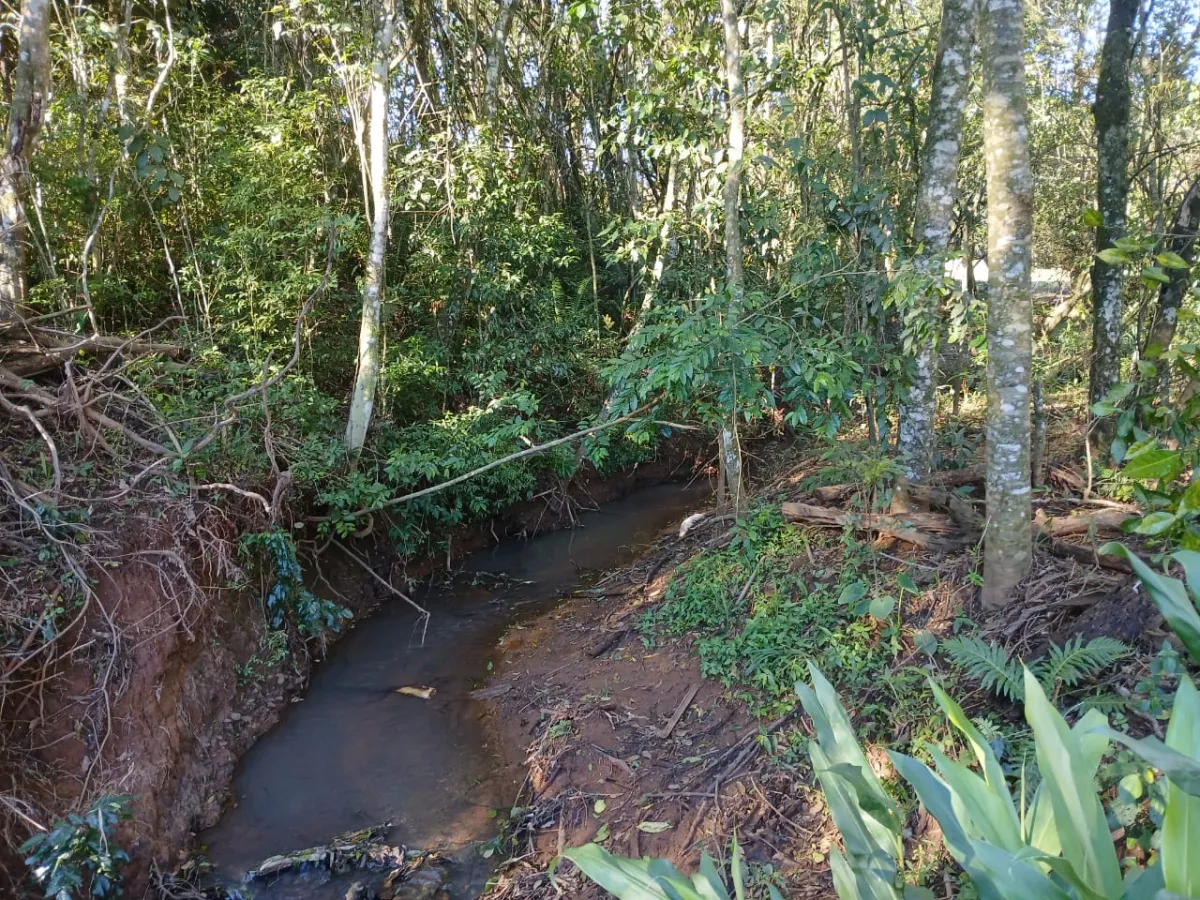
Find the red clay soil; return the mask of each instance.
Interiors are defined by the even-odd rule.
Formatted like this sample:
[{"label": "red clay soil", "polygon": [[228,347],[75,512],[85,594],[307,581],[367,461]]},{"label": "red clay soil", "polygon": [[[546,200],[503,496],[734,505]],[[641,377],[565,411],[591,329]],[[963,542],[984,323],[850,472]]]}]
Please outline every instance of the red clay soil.
[{"label": "red clay soil", "polygon": [[[72,641],[79,649],[46,665],[41,689],[0,708],[0,793],[30,801],[37,816],[48,821],[77,807],[81,795],[126,794],[134,797],[133,818],[120,836],[131,854],[126,888],[133,897],[142,894],[154,863],[168,871],[196,831],[216,823],[228,798],[235,765],[242,754],[276,724],[284,707],[303,691],[314,658],[302,649],[280,664],[258,664],[251,678],[238,679],[238,669],[261,652],[263,583],[238,591],[226,586],[238,580],[232,542],[252,524],[213,504],[181,506],[172,509],[187,521],[175,528],[161,509],[117,511],[107,525],[108,533],[122,536],[116,564],[98,573],[97,602],[75,633],[61,636],[62,645]],[[401,585],[403,577],[419,579],[506,534],[531,533],[570,524],[563,484],[547,483],[538,499],[519,505],[495,521],[458,530],[450,539],[451,554],[407,564],[377,538],[373,549],[357,544],[376,570]],[[595,505],[626,493],[637,486],[693,471],[697,450],[680,441],[661,457],[615,477],[581,476],[568,488],[573,504]],[[303,558],[314,592],[349,605],[358,623],[390,595],[376,580],[335,549],[323,555],[318,572]],[[15,848],[30,832],[21,822],[9,819],[0,835],[0,895],[15,896],[26,871]]]},{"label": "red clay soil", "polygon": [[[702,849],[724,858],[734,822],[750,862],[766,863],[793,879],[792,897],[831,895],[823,858],[834,838],[827,826],[822,797],[784,771],[769,771],[760,752],[762,737],[776,724],[758,720],[718,681],[701,678],[695,650],[681,641],[647,649],[636,626],[641,610],[660,599],[677,562],[707,540],[720,537],[721,526],[684,541],[665,535],[658,549],[592,591],[567,599],[557,608],[514,628],[500,643],[501,662],[496,676],[476,695],[491,702],[490,726],[512,758],[523,759],[528,774],[509,826],[517,862],[504,866],[489,898],[546,898],[556,895],[543,876],[550,861],[564,849],[600,839],[614,854],[665,857],[686,871],[694,868]],[[601,897],[594,885],[582,883],[572,866],[563,866],[559,886],[572,898]]]}]

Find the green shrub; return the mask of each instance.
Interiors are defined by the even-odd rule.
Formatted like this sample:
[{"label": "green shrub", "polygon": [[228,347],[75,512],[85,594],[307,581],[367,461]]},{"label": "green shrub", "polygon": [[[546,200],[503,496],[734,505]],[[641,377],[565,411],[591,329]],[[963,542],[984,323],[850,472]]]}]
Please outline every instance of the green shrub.
[{"label": "green shrub", "polygon": [[87,812],[71,814],[56,822],[50,830],[33,835],[20,848],[36,882],[46,898],[54,900],[80,900],[85,897],[112,898],[121,896],[121,869],[128,861],[128,855],[115,841],[114,831],[119,821],[128,819],[130,798],[122,796],[105,796],[96,801]]}]

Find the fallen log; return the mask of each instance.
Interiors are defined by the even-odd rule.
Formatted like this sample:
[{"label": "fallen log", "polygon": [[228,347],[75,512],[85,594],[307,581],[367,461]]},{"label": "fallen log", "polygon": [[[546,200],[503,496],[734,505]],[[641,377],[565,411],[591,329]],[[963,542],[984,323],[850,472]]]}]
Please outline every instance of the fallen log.
[{"label": "fallen log", "polygon": [[1052,538],[1090,533],[1094,531],[1107,530],[1119,531],[1123,523],[1139,515],[1130,509],[1105,507],[1100,509],[1074,513],[1066,516],[1047,517],[1043,510],[1038,510],[1034,517],[1034,528]]},{"label": "fallen log", "polygon": [[1120,557],[1106,554],[1100,554],[1095,547],[1086,545],[1074,544],[1051,538],[1043,532],[1039,532],[1045,540],[1044,546],[1050,554],[1059,558],[1072,560],[1081,564],[1104,568],[1128,574],[1134,573],[1132,567]]},{"label": "fallen log", "polygon": [[118,353],[141,355],[154,354],[176,359],[183,355],[184,349],[176,345],[143,340],[100,335],[80,337],[44,332],[34,329],[34,339],[0,343],[0,364],[16,375],[27,377],[54,370],[81,353],[103,358]]},{"label": "fallen log", "polygon": [[[982,481],[986,475],[983,466],[972,466],[967,468],[938,471],[932,474],[925,485],[909,487],[910,492],[924,488],[928,489],[960,487]],[[860,483],[852,482],[815,488],[808,494],[822,502],[833,503],[860,492],[864,486]]]},{"label": "fallen log", "polygon": [[782,514],[788,521],[816,526],[841,528],[850,526],[856,529],[883,534],[928,550],[949,550],[969,543],[971,538],[948,517],[930,513],[910,513],[898,516],[854,512],[797,502],[786,502],[781,505]]}]

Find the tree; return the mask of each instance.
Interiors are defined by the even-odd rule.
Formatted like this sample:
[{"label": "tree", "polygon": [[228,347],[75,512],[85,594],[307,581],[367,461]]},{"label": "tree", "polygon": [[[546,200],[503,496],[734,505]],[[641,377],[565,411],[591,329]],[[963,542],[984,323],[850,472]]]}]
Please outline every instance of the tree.
[{"label": "tree", "polygon": [[0,163],[0,324],[13,320],[24,302],[26,289],[25,245],[27,241],[28,224],[21,196],[21,186],[46,113],[50,95],[49,3],[44,0],[23,0],[18,37],[18,55],[9,110],[6,145]]},{"label": "tree", "polygon": [[1169,363],[1161,357],[1170,348],[1175,336],[1180,308],[1188,287],[1190,266],[1194,258],[1197,233],[1200,228],[1200,176],[1192,182],[1184,197],[1166,240],[1166,251],[1179,257],[1181,262],[1167,269],[1169,280],[1160,287],[1153,323],[1142,356],[1158,361],[1161,401],[1166,402],[1169,398]]},{"label": "tree", "polygon": [[905,474],[897,489],[898,508],[905,507],[904,483],[922,483],[932,468],[934,446],[937,356],[936,349],[938,294],[931,287],[940,281],[943,255],[948,248],[957,193],[960,138],[967,97],[971,54],[975,38],[978,14],[978,0],[944,0],[922,163],[915,210],[914,239],[917,245],[916,273],[932,285],[919,300],[918,316],[920,339],[914,359],[915,376],[899,412],[899,451]]},{"label": "tree", "polygon": [[986,0],[982,20],[984,146],[988,205],[988,250],[989,284],[987,324],[988,339],[986,457],[987,521],[983,599],[986,608],[998,608],[1008,601],[1011,589],[1025,576],[1032,559],[1030,444],[1030,391],[1032,356],[1031,278],[1033,213],[1033,179],[1029,155],[1024,60],[1024,10],[1022,0]]},{"label": "tree", "polygon": [[[724,212],[724,238],[726,261],[726,288],[730,306],[729,315],[734,320],[739,314],[745,288],[743,257],[744,253],[740,222],[740,196],[744,148],[745,91],[743,82],[741,41],[737,8],[734,0],[720,0],[724,35],[724,64],[728,95],[728,140],[726,156],[726,170],[722,193]],[[742,458],[737,422],[736,385],[734,385],[732,406],[720,432],[720,453],[724,484],[722,488],[735,515],[740,514],[743,485]]]},{"label": "tree", "polygon": [[369,145],[373,216],[369,254],[363,278],[361,319],[356,379],[351,400],[345,442],[347,449],[356,454],[363,447],[371,420],[382,357],[380,329],[386,267],[385,261],[390,220],[388,173],[388,125],[389,66],[396,12],[390,5],[386,5],[376,26],[373,45],[369,107]]},{"label": "tree", "polygon": [[[1128,168],[1131,97],[1130,64],[1133,51],[1133,31],[1140,0],[1111,0],[1093,111],[1098,145],[1097,194],[1098,210],[1102,221],[1096,230],[1096,251],[1100,252],[1111,247],[1125,234],[1129,181]],[[1097,255],[1092,270],[1093,316],[1093,352],[1090,377],[1089,398],[1093,404],[1104,398],[1120,379],[1120,345],[1123,309],[1121,264],[1109,264]]]}]

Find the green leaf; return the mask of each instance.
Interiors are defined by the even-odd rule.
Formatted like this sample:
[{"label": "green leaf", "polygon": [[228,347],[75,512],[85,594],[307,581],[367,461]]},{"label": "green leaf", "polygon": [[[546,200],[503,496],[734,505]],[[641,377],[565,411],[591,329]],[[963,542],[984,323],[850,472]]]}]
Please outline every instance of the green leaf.
[{"label": "green leaf", "polygon": [[1133,530],[1137,533],[1149,536],[1158,535],[1170,529],[1177,521],[1177,515],[1163,511],[1157,511],[1141,518]]},{"label": "green leaf", "polygon": [[[1165,889],[1184,896],[1193,897],[1200,896],[1200,808],[1200,797],[1190,795],[1172,780],[1168,772],[1168,792],[1162,829],[1160,850]],[[1183,674],[1178,688],[1166,736],[1166,746],[1195,761],[1200,757],[1200,697],[1191,679]]]},{"label": "green leaf", "polygon": [[1024,846],[1021,831],[1015,816],[1010,816],[1011,797],[1006,785],[997,790],[992,788],[988,783],[964,766],[952,760],[934,746],[926,744],[926,749],[934,760],[941,778],[958,798],[961,808],[970,818],[973,833],[1002,848],[1015,852]]},{"label": "green leaf", "polygon": [[1115,266],[1131,263],[1132,259],[1127,253],[1115,248],[1108,248],[1099,251],[1096,255],[1099,259],[1107,264]]},{"label": "green leaf", "polygon": [[606,810],[607,806],[606,802],[603,798],[595,800],[593,807],[594,814],[598,816]]},{"label": "green leaf", "polygon": [[914,594],[920,593],[913,579],[906,573],[901,573],[897,578],[897,583],[900,588]]},{"label": "green leaf", "polygon": [[[1178,580],[1155,571],[1138,556],[1118,542],[1110,542],[1099,548],[1099,554],[1120,556],[1128,562],[1141,581],[1150,597],[1194,660],[1200,663],[1200,615],[1183,584]],[[1196,568],[1196,576],[1200,578],[1200,567],[1195,563],[1200,557],[1195,551],[1179,551],[1175,556],[1185,568],[1190,581],[1193,577],[1189,566]]]},{"label": "green leaf", "polygon": [[1088,227],[1095,228],[1103,226],[1104,222],[1102,214],[1096,209],[1090,208],[1084,211],[1082,218],[1084,225]]},{"label": "green leaf", "polygon": [[597,831],[593,839],[597,843],[603,843],[610,837],[610,827],[608,823],[603,823]]},{"label": "green leaf", "polygon": [[692,880],[697,892],[706,900],[729,900],[729,896],[721,876],[712,858],[708,853],[704,851],[702,855],[699,870]]},{"label": "green leaf", "polygon": [[[592,880],[621,900],[675,900],[662,886],[661,881],[666,879],[676,891],[676,897],[681,897],[685,900],[704,900],[690,886],[689,882],[668,864],[658,867],[658,873],[651,874],[649,860],[632,860],[613,855],[594,842],[580,847],[567,849],[562,855],[573,862]],[[686,891],[678,890],[682,886]]]},{"label": "green leaf", "polygon": [[[810,755],[815,750],[819,756],[813,755],[814,768],[820,776],[821,770],[829,770],[835,765],[845,763],[860,770],[867,789],[885,806],[894,807],[871,768],[858,742],[845,710],[832,686],[811,661],[809,665],[812,688],[799,681],[795,686],[803,707],[812,719],[818,740],[810,746]],[[859,816],[859,805],[853,797],[853,788],[843,779],[830,773],[833,789],[845,795],[845,815],[861,820],[843,825],[837,818],[837,810],[830,806],[840,830],[860,827],[865,830],[860,851],[867,856],[881,847],[896,862],[902,857],[902,844],[899,832],[871,817]],[[847,851],[853,859],[856,852],[847,843]],[[899,821],[898,811],[893,820]]]},{"label": "green leaf", "polygon": [[1144,282],[1150,283],[1163,284],[1169,283],[1170,278],[1162,268],[1155,266],[1143,267],[1141,275]]},{"label": "green leaf", "polygon": [[1181,513],[1193,513],[1200,512],[1200,479],[1193,477],[1192,481],[1180,496],[1179,508]]},{"label": "green leaf", "polygon": [[1177,451],[1165,449],[1144,451],[1128,461],[1122,473],[1125,477],[1141,481],[1159,479],[1172,479],[1182,471],[1183,465],[1181,454]]},{"label": "green leaf", "polygon": [[888,618],[896,608],[896,601],[894,597],[888,596],[881,596],[873,599],[870,604],[869,609],[870,615],[879,620],[884,620]]},{"label": "green leaf", "polygon": [[637,827],[639,831],[650,834],[658,834],[669,830],[673,827],[671,823],[660,821],[642,821]]},{"label": "green leaf", "polygon": [[850,605],[855,603],[866,595],[868,588],[868,584],[864,581],[860,580],[845,586],[839,594],[838,603],[842,605]]},{"label": "green leaf", "polygon": [[1085,884],[1096,893],[1108,897],[1120,896],[1120,872],[1104,812],[1099,800],[1093,773],[1088,772],[1089,764],[1082,744],[1047,698],[1034,674],[1026,668],[1024,676],[1026,718],[1034,732],[1037,762],[1058,823],[1063,854]]},{"label": "green leaf", "polygon": [[918,629],[913,632],[913,638],[914,644],[919,651],[925,655],[932,656],[937,652],[938,646],[938,641],[936,636],[931,632],[925,629]]},{"label": "green leaf", "polygon": [[744,860],[735,830],[732,840],[731,849],[731,873],[736,897],[740,900],[744,900],[746,891],[745,886]]},{"label": "green leaf", "polygon": [[1188,269],[1190,264],[1175,252],[1170,251],[1166,251],[1156,255],[1155,259],[1163,268],[1174,269]]}]

